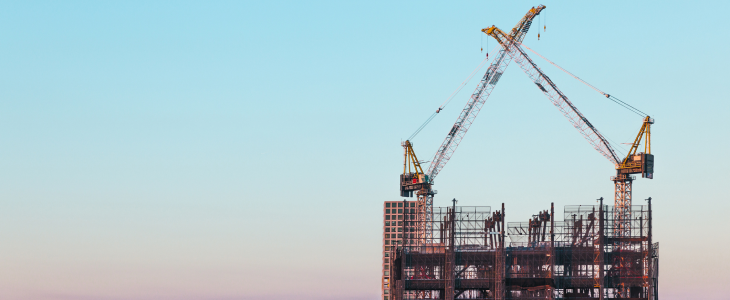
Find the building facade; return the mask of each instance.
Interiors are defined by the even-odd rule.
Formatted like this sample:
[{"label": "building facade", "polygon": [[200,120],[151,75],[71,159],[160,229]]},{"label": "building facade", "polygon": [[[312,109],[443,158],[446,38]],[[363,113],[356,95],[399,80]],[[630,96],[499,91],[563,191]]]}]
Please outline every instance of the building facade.
[{"label": "building facade", "polygon": [[381,272],[382,276],[381,287],[381,299],[386,300],[390,300],[390,286],[391,278],[389,273],[391,259],[390,255],[391,247],[396,247],[404,244],[404,237],[407,237],[406,242],[407,243],[411,242],[408,237],[412,238],[414,227],[412,223],[415,218],[416,201],[385,201],[383,207],[383,233],[382,237],[383,241],[382,256],[382,268]]}]

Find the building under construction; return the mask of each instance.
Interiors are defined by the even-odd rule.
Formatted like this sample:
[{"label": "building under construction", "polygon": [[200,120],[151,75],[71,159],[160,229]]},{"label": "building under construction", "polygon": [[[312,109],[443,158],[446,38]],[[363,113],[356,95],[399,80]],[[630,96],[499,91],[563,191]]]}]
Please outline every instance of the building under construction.
[{"label": "building under construction", "polygon": [[[402,245],[390,248],[390,278],[387,295],[389,300],[412,299],[601,299],[612,298],[635,299],[657,299],[658,243],[652,242],[652,228],[651,199],[647,205],[635,205],[631,207],[630,222],[618,221],[613,207],[604,204],[569,206],[564,207],[562,222],[555,219],[554,207],[539,212],[526,222],[506,222],[504,203],[501,209],[494,212],[488,207],[434,207],[430,230],[425,239],[413,234],[404,235]],[[406,231],[418,221],[403,222],[402,231]],[[620,228],[619,224],[629,224],[630,228]],[[405,211],[403,219],[411,219]]]},{"label": "building under construction", "polygon": [[[589,121],[525,51],[528,47],[522,43],[534,20],[546,7],[541,5],[531,8],[512,30],[506,32],[493,25],[480,31],[497,40],[500,46],[487,70],[425,170],[421,165],[427,163],[417,158],[411,141],[450,101],[450,97],[402,144],[404,151],[403,172],[400,177],[400,196],[418,198],[398,206],[396,224],[392,204],[385,203],[383,300],[422,299],[598,299],[612,298],[633,299],[657,299],[658,244],[652,242],[651,197],[645,205],[632,205],[634,175],[654,179],[654,156],[651,151],[651,129],[654,119],[631,105],[599,89],[546,59],[550,63],[632,113],[641,117],[641,127],[625,157],[620,157],[606,137]],[[434,180],[451,158],[511,61],[516,62],[529,79],[548,99],[591,146],[614,166],[616,175],[611,177],[614,187],[613,206],[604,205],[601,197],[599,205],[565,207],[562,220],[556,220],[553,208],[539,212],[526,222],[505,222],[505,206],[494,212],[485,207],[433,207]]]}]

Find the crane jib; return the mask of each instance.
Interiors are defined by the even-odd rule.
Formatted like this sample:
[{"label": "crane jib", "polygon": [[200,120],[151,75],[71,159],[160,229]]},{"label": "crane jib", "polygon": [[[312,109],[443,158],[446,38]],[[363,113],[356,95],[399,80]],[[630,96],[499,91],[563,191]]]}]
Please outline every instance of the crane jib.
[{"label": "crane jib", "polygon": [[[620,164],[615,152],[606,139],[598,131],[568,99],[557,87],[542,71],[522,49],[518,44],[508,37],[498,28],[492,27],[490,32],[504,47],[512,58],[515,59],[523,70],[563,114],[589,143],[600,153],[615,164]],[[564,106],[570,107],[567,111]]]},{"label": "crane jib", "polygon": [[[430,187],[436,176],[449,160],[478,114],[480,110],[508,65],[512,60],[512,56],[508,54],[507,49],[501,49],[498,56],[492,63],[465,107],[460,114],[457,120],[439,148],[424,178],[426,182],[418,192],[417,209],[416,217],[419,225],[416,231],[417,239],[424,242],[432,238],[432,233],[429,229],[433,225],[432,215],[433,197],[437,192]],[[510,37],[516,41],[522,41],[533,20],[546,6],[540,5],[529,10],[513,29]]]},{"label": "crane jib", "polygon": [[506,51],[501,50],[498,58],[491,64],[483,78],[464,109],[462,111],[454,125],[447,135],[444,141],[435,155],[427,173],[432,183],[443,167],[448,161],[476,116],[497,82],[494,78],[497,74],[501,75],[511,59]]},{"label": "crane jib", "polygon": [[[512,55],[509,53],[508,48],[501,49],[498,56],[491,64],[466,106],[462,111],[457,120],[435,155],[427,172],[428,173],[431,183],[451,157],[478,114],[481,108],[491,93],[496,84],[500,79],[506,68],[512,60]],[[544,4],[537,7],[534,7],[519,21],[510,34],[510,39],[516,42],[522,41],[530,27],[532,20],[545,8]],[[486,28],[481,31],[487,33]]]}]

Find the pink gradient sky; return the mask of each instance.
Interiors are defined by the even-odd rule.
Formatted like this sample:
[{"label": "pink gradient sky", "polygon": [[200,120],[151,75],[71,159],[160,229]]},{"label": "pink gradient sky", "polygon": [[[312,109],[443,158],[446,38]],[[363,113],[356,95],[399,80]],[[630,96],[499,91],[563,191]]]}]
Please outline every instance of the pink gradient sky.
[{"label": "pink gradient sky", "polygon": [[[396,183],[402,162],[400,141],[416,129],[484,58],[479,49],[496,46],[478,31],[493,24],[508,29],[536,2],[290,2],[282,1],[160,2],[24,1],[0,3],[0,224],[0,299],[378,299],[380,294],[382,201],[400,200]],[[645,3],[547,2],[541,40],[532,31],[525,43],[556,63],[657,118],[652,128],[656,178],[635,183],[634,199],[654,198],[655,240],[660,242],[660,293],[663,299],[724,299],[730,261],[720,259],[730,247],[727,230],[729,159],[728,40],[723,33],[726,2],[690,4],[677,1]],[[510,66],[450,163],[437,178],[437,207],[456,197],[461,205],[507,205],[507,221],[523,221],[554,201],[557,211],[570,204],[593,204],[596,197],[612,198],[612,167],[586,143],[515,66]],[[632,141],[641,121],[541,60],[540,65],[602,133],[619,143]],[[426,161],[433,154],[476,83],[472,81],[414,142],[416,153]]]}]

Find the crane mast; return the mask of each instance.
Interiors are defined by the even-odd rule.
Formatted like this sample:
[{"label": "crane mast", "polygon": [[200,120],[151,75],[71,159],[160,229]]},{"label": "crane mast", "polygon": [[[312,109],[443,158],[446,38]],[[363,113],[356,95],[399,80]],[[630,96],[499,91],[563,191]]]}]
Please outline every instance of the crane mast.
[{"label": "crane mast", "polygon": [[[477,116],[482,107],[512,59],[505,49],[501,49],[499,53],[487,70],[477,87],[434,156],[429,167],[424,176],[425,181],[413,180],[414,173],[401,175],[401,196],[412,196],[413,191],[417,191],[417,239],[419,243],[427,241],[432,238],[431,234],[433,197],[437,192],[431,189],[435,178],[450,159]],[[545,8],[544,4],[539,6],[531,8],[528,12],[509,33],[510,40],[522,41],[529,29],[535,16],[536,16]],[[407,141],[403,145],[406,152],[413,152],[411,143]]]}]

